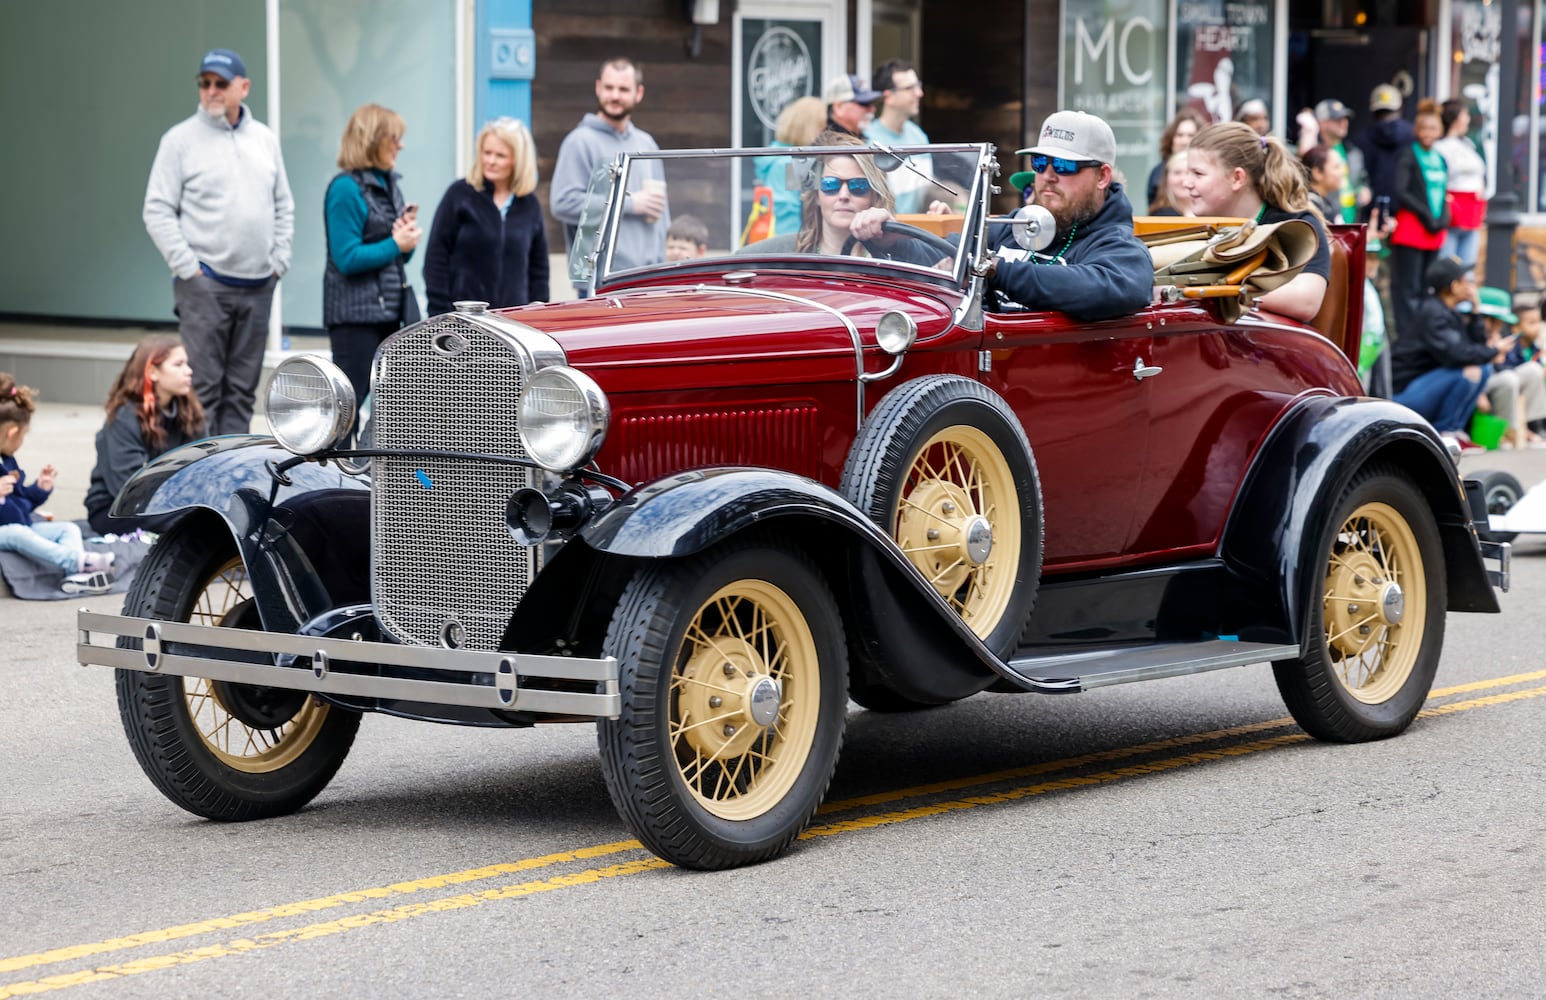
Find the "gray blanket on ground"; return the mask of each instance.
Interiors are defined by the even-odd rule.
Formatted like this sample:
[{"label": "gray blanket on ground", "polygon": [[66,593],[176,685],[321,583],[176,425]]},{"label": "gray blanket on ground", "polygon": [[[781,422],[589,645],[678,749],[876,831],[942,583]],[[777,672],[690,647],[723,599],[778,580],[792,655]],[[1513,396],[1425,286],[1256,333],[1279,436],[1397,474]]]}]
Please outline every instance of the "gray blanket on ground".
[{"label": "gray blanket on ground", "polygon": [[[0,572],[14,597],[30,600],[59,600],[82,597],[63,592],[60,587],[65,575],[58,567],[38,563],[17,552],[0,552]],[[123,593],[127,591],[136,568],[149,552],[150,544],[138,539],[120,539],[110,542],[95,539],[93,531],[85,521],[79,521],[87,550],[114,553],[114,581],[108,593]]]}]

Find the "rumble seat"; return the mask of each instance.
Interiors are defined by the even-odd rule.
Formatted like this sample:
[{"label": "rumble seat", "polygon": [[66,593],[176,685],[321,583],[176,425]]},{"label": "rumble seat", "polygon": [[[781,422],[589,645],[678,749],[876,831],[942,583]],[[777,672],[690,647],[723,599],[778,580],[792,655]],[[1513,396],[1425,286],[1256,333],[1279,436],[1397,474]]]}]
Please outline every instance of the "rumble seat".
[{"label": "rumble seat", "polygon": [[1330,271],[1326,293],[1321,308],[1309,323],[1335,344],[1337,344],[1356,366],[1358,360],[1361,336],[1360,324],[1349,323],[1349,263],[1347,251],[1338,239],[1332,238],[1330,242]]}]

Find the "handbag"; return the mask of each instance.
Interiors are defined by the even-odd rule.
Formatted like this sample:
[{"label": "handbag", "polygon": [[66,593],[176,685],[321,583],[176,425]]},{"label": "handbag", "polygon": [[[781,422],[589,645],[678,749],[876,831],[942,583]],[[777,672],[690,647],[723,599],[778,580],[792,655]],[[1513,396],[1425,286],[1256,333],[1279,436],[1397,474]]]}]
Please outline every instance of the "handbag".
[{"label": "handbag", "polygon": [[399,329],[421,321],[422,315],[417,297],[410,283],[404,282],[401,289],[398,323]]}]

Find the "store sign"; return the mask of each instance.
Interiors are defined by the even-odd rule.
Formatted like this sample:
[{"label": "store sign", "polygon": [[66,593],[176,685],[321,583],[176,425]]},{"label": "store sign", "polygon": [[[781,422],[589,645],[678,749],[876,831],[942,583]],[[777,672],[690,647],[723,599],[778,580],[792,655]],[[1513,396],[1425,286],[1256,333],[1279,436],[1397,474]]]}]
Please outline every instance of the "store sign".
[{"label": "store sign", "polygon": [[[1150,167],[1157,161],[1159,137],[1168,118],[1165,84],[1168,0],[1064,0],[1062,73],[1060,107],[1099,115],[1111,125],[1117,144],[1117,166],[1128,180],[1128,191],[1137,189],[1139,202]],[[1139,212],[1147,207],[1134,202]]]},{"label": "store sign", "polygon": [[1177,57],[1178,104],[1190,106],[1214,121],[1232,121],[1238,108],[1248,100],[1258,99],[1270,105],[1272,93],[1273,29],[1271,18],[1273,0],[1178,0],[1177,11],[1176,51]]},{"label": "store sign", "polygon": [[799,98],[817,94],[819,90],[818,70],[821,63],[821,22],[816,20],[743,19],[741,23],[742,43],[741,146],[746,147],[766,146],[774,139],[777,116],[787,104]]}]

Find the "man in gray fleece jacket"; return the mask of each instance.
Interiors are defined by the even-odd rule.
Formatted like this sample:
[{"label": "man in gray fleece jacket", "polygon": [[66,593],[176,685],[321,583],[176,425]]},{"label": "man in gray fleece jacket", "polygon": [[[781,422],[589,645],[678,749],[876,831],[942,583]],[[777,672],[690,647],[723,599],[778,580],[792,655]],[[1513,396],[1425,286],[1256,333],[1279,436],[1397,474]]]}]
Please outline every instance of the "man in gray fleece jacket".
[{"label": "man in gray fleece jacket", "polygon": [[198,77],[200,105],[195,113],[163,134],[151,171],[142,212],[147,231],[173,272],[175,310],[193,372],[194,388],[206,412],[210,435],[249,432],[275,285],[290,264],[295,208],[276,135],[256,120],[243,102],[251,87],[242,59],[233,51],[215,48],[201,59]]},{"label": "man in gray fleece jacket", "polygon": [[[566,238],[572,249],[575,232],[586,206],[592,175],[597,168],[610,163],[618,152],[646,152],[660,149],[650,135],[631,123],[631,113],[643,97],[642,72],[630,60],[619,58],[603,64],[596,85],[598,112],[585,115],[579,125],[564,138],[557,155],[550,192],[550,212],[565,225]],[[666,233],[670,223],[662,160],[639,162],[630,170],[623,218],[616,237],[612,265],[614,270],[658,263],[664,259]],[[607,188],[601,185],[593,212],[600,211]]]}]

